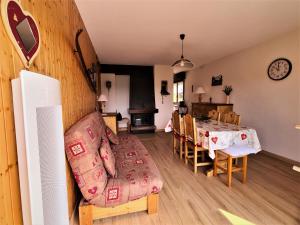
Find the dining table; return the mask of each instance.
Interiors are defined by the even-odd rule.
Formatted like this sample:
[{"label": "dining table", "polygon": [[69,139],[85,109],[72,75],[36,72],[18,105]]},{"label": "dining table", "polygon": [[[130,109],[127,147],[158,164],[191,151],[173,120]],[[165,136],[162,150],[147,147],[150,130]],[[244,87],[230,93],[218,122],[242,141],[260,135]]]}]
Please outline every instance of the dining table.
[{"label": "dining table", "polygon": [[196,119],[197,140],[197,144],[202,147],[209,150],[209,154],[210,158],[215,159],[215,150],[220,150],[225,149],[232,146],[247,146],[249,150],[248,150],[247,154],[255,153],[255,154],[261,151],[261,146],[257,134],[256,130],[247,126],[242,125],[238,125],[226,123],[214,120],[200,120]]}]

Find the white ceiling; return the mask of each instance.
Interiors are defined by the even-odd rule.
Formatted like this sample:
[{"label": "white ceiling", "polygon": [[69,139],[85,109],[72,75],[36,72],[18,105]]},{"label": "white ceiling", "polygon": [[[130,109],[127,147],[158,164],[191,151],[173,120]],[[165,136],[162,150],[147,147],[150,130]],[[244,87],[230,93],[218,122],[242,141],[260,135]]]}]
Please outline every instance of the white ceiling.
[{"label": "white ceiling", "polygon": [[171,64],[181,56],[180,32],[186,34],[184,45],[184,56],[199,66],[270,39],[290,31],[300,28],[300,1],[278,0],[229,0],[225,1],[209,0],[137,0],[75,0],[101,63],[116,64],[146,65],[161,64]]}]

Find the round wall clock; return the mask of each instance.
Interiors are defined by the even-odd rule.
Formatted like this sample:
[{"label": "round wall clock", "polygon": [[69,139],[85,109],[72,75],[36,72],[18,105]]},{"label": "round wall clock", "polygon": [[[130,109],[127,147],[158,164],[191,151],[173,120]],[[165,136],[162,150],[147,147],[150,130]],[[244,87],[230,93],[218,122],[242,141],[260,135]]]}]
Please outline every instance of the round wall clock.
[{"label": "round wall clock", "polygon": [[288,59],[284,58],[278,58],[271,63],[268,68],[268,75],[270,79],[275,80],[281,80],[287,77],[291,72],[292,68],[292,64]]}]

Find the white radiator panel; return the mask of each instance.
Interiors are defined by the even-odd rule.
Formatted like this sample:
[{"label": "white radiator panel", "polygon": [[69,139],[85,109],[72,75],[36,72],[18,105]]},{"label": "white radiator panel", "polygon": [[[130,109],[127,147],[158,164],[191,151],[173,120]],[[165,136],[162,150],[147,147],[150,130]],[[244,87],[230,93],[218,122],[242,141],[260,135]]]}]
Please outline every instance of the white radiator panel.
[{"label": "white radiator panel", "polygon": [[[64,142],[61,107],[60,86],[59,81],[50,77],[27,71],[20,71],[20,78],[12,80],[14,110],[18,155],[20,182],[22,204],[23,220],[24,225],[48,225],[52,224],[63,225],[68,225],[67,194],[65,169]],[[48,151],[55,153],[51,158]],[[53,146],[49,150],[49,144]],[[46,118],[50,121],[42,120]],[[57,179],[53,178],[57,175]],[[60,197],[60,200],[55,199]]]},{"label": "white radiator panel", "polygon": [[66,174],[61,171],[65,171],[65,155],[63,150],[64,148],[63,136],[62,115],[62,110],[61,106],[55,106],[51,107],[47,107],[37,108],[37,117],[38,135],[39,149],[40,165],[42,188],[43,209],[44,221],[44,225],[63,225],[68,224],[68,218],[64,215],[68,215],[68,205],[66,191]]}]

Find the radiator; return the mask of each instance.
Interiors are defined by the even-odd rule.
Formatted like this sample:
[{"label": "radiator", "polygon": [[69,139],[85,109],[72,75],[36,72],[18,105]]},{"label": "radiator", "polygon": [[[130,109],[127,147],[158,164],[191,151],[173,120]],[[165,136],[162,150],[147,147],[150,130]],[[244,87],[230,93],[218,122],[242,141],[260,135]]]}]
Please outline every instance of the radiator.
[{"label": "radiator", "polygon": [[12,80],[13,102],[17,144],[17,148],[21,194],[23,221],[23,225],[69,225],[65,158],[61,98],[59,81],[50,77],[27,71],[21,70],[19,78]]}]

